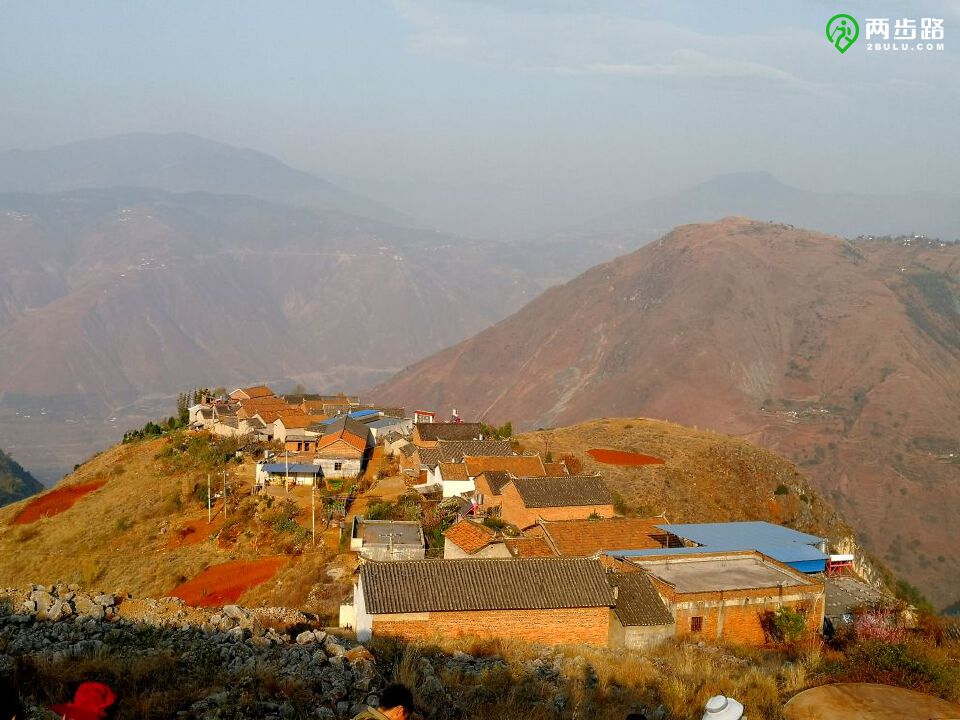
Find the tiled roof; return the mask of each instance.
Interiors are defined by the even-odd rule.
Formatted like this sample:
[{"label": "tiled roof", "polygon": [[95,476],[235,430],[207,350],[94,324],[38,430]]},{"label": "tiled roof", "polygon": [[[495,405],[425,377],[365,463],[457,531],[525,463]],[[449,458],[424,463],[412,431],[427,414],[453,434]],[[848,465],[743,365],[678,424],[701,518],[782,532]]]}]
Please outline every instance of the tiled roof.
[{"label": "tiled roof", "polygon": [[439,450],[435,448],[419,448],[420,465],[431,469],[442,463],[442,458]]},{"label": "tiled roof", "polygon": [[545,473],[541,459],[538,455],[512,455],[508,456],[465,456],[464,461],[469,477],[475,477],[486,470],[505,471],[517,477],[544,477]]},{"label": "tiled roof", "polygon": [[646,572],[628,572],[626,573],[609,573],[607,578],[611,586],[618,588],[615,610],[617,616],[623,626],[646,626],[671,625],[675,622]]},{"label": "tiled roof", "polygon": [[462,463],[440,463],[439,467],[444,481],[466,481],[470,479],[467,471],[467,467]]},{"label": "tiled roof", "polygon": [[242,393],[246,395],[248,398],[253,399],[267,397],[271,397],[275,395],[271,389],[265,385],[259,385],[240,389],[234,392],[238,394]]},{"label": "tiled roof", "polygon": [[416,452],[417,448],[414,444],[408,443],[400,448],[400,452],[406,457],[410,457]]},{"label": "tiled roof", "polygon": [[612,590],[606,581],[604,572],[598,560],[565,558],[471,559],[458,560],[427,560],[384,562],[368,561],[359,568],[367,611],[373,614],[394,613],[415,613],[435,611],[461,611],[595,607],[613,607],[615,603]]},{"label": "tiled roof", "polygon": [[561,556],[589,556],[603,550],[655,549],[665,547],[667,539],[666,533],[656,527],[655,523],[662,522],[661,518],[607,518],[557,521],[541,521],[540,525],[551,543]]},{"label": "tiled roof", "polygon": [[505,471],[488,470],[480,474],[476,479],[483,477],[490,488],[492,494],[495,496],[501,495],[502,488],[513,479],[512,475]]},{"label": "tiled roof", "polygon": [[235,417],[240,407],[238,404],[218,404],[213,406],[214,415],[219,418],[231,417]]},{"label": "tiled roof", "polygon": [[440,452],[444,462],[461,462],[465,456],[513,456],[513,449],[509,441],[476,440],[460,441],[446,441],[442,440],[437,443],[437,448]]},{"label": "tiled roof", "polygon": [[369,430],[361,423],[348,417],[344,416],[327,425],[323,431],[323,435],[318,445],[320,450],[342,439],[352,446],[361,451],[366,449]]},{"label": "tiled roof", "polygon": [[522,537],[520,538],[505,539],[504,543],[513,556],[518,558],[537,557],[550,557],[555,556],[555,553],[545,540],[539,537]]},{"label": "tiled roof", "polygon": [[543,463],[546,476],[553,477],[562,477],[568,475],[568,473],[565,464],[561,462],[556,462],[548,463]]},{"label": "tiled roof", "polygon": [[427,441],[452,440],[466,440],[479,439],[482,432],[481,425],[477,423],[418,423],[415,427],[417,428],[421,439]]},{"label": "tiled roof", "polygon": [[527,508],[558,507],[580,507],[606,505],[612,505],[614,501],[611,492],[599,476],[568,476],[560,478],[543,477],[537,478],[516,478],[511,481],[516,488]]},{"label": "tiled roof", "polygon": [[468,554],[474,554],[488,545],[495,538],[495,531],[481,524],[466,519],[462,519],[454,524],[443,533],[447,542],[451,542]]},{"label": "tiled roof", "polygon": [[295,411],[293,412],[285,412],[279,415],[277,419],[283,424],[286,429],[296,428],[297,429],[305,429],[315,421],[311,416]]}]

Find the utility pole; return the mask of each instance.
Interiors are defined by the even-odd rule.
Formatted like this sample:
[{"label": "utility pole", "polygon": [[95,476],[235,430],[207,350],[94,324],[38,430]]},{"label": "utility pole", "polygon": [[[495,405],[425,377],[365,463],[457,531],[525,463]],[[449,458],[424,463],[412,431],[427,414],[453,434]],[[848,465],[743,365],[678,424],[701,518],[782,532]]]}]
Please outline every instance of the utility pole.
[{"label": "utility pole", "polygon": [[228,512],[227,499],[227,485],[226,481],[227,475],[227,471],[225,470],[222,472],[223,476],[223,491],[224,513],[224,519],[226,522]]},{"label": "utility pole", "polygon": [[208,520],[209,525],[212,521],[212,511],[211,492],[211,488],[210,475],[208,472],[207,477],[207,490]]}]

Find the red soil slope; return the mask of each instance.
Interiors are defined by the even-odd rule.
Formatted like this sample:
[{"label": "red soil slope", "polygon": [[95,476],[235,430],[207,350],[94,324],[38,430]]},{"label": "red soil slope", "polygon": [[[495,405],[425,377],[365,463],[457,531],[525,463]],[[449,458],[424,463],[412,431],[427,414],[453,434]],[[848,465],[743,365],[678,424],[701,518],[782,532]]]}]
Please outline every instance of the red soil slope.
[{"label": "red soil slope", "polygon": [[102,487],[106,481],[100,481],[91,483],[58,488],[36,498],[26,505],[22,511],[14,518],[13,524],[28,524],[36,521],[44,517],[50,517],[66,511],[88,494]]},{"label": "red soil slope", "polygon": [[606,449],[591,449],[586,453],[599,462],[606,464],[625,466],[638,466],[663,464],[664,460],[654,456],[639,453]]},{"label": "red soil slope", "polygon": [[271,557],[250,561],[236,561],[225,563],[208,568],[195,577],[172,590],[168,595],[180,598],[189,605],[198,606],[219,606],[236,602],[244,592],[271,579],[285,562],[284,558]]}]

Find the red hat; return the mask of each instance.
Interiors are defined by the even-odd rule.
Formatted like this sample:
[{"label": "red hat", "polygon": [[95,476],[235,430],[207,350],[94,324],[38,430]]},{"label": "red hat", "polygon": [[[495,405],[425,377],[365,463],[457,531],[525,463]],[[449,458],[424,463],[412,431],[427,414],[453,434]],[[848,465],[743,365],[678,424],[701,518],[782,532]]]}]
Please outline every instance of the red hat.
[{"label": "red hat", "polygon": [[80,684],[75,693],[73,702],[51,706],[51,710],[67,720],[102,720],[106,715],[106,710],[116,702],[116,695],[107,685],[96,682],[85,682]]}]

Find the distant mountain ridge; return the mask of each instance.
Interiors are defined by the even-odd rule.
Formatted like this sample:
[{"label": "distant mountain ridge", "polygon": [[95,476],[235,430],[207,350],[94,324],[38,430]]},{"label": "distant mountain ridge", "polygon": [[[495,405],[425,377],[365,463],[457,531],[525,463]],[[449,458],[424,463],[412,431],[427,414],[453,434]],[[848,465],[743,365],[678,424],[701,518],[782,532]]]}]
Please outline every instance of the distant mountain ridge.
[{"label": "distant mountain ridge", "polygon": [[186,133],[133,133],[81,141],[39,150],[13,150],[0,153],[0,192],[51,193],[87,188],[127,187],[156,189],[174,193],[197,192],[245,195],[269,201],[307,207],[328,212],[335,211],[402,225],[415,225],[411,218],[359,194],[351,192],[313,174],[295,169],[264,153],[235,147]]},{"label": "distant mountain ridge", "polygon": [[960,239],[960,198],[942,194],[916,192],[896,195],[878,195],[808,191],[786,184],[769,172],[745,172],[721,175],[678,191],[643,200],[617,211],[596,217],[573,226],[559,237],[591,235],[623,235],[649,241],[667,232],[677,225],[711,221],[724,216],[744,216],[803,227],[817,227],[820,231],[844,236],[922,234],[950,241]]},{"label": "distant mountain ridge", "polygon": [[656,242],[590,270],[566,284],[548,290],[517,313],[472,338],[407,368],[373,393],[380,401],[439,409],[456,407],[462,415],[529,428],[563,425],[598,417],[660,417],[750,438],[798,463],[831,501],[862,530],[866,545],[945,606],[960,594],[960,554],[953,543],[960,500],[956,460],[960,450],[960,247],[923,242],[848,241],[832,236],[738,217],[718,222],[680,227]]},{"label": "distant mountain ridge", "polygon": [[0,448],[0,507],[19,501],[44,490],[43,486],[27,471]]}]

